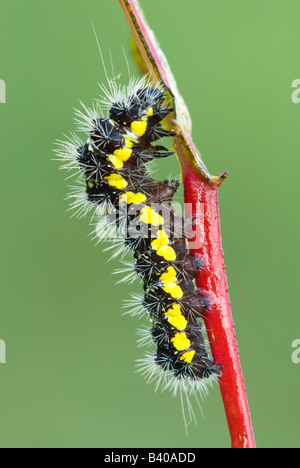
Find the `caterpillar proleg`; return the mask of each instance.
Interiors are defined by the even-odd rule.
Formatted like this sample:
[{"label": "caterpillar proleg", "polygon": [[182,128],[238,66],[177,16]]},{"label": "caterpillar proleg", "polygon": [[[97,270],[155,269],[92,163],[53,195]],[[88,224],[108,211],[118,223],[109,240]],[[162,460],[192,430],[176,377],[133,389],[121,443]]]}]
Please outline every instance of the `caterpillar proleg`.
[{"label": "caterpillar proleg", "polygon": [[197,291],[194,281],[196,274],[203,267],[202,258],[196,258],[189,253],[187,241],[187,224],[183,218],[176,214],[172,201],[180,182],[176,180],[157,181],[149,175],[146,164],[154,160],[171,156],[175,154],[158,141],[164,137],[174,138],[174,134],[164,123],[167,116],[173,112],[172,106],[167,102],[165,89],[159,84],[154,86],[147,78],[132,80],[126,88],[111,81],[109,91],[102,86],[104,97],[90,109],[84,108],[76,113],[79,129],[87,134],[87,140],[83,142],[73,133],[66,142],[59,142],[58,154],[63,163],[63,168],[76,174],[81,181],[81,190],[70,194],[71,206],[80,217],[91,210],[97,222],[97,236],[109,241],[114,257],[130,252],[134,259],[133,273],[129,264],[125,262],[126,279],[131,283],[136,276],[142,280],[144,293],[141,297],[134,296],[127,304],[132,315],[146,314],[150,322],[149,330],[139,331],[139,345],[151,344],[155,349],[153,354],[148,353],[138,364],[139,371],[150,381],[156,381],[156,388],[172,390],[173,394],[180,394],[183,406],[187,403],[189,416],[194,417],[189,398],[192,394],[205,394],[208,386],[221,374],[221,365],[215,363],[209,354],[203,334],[200,320],[209,307],[209,299]]}]

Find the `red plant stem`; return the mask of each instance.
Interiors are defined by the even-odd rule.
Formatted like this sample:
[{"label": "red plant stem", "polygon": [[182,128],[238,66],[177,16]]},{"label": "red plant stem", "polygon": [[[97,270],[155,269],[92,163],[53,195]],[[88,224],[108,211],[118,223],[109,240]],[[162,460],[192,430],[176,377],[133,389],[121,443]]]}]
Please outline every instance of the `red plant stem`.
[{"label": "red plant stem", "polygon": [[229,298],[227,281],[223,256],[220,226],[218,200],[218,185],[210,183],[199,175],[191,165],[185,164],[183,168],[183,175],[185,195],[185,203],[192,203],[194,220],[199,218],[200,213],[196,203],[201,203],[201,211],[204,215],[201,219],[204,226],[201,238],[197,240],[191,253],[200,254],[204,261],[204,268],[198,275],[196,279],[197,286],[206,292],[211,299],[212,306],[205,316],[205,322],[213,356],[216,363],[222,363],[223,368],[220,380],[220,387],[232,442],[232,448],[255,448],[255,443],[245,387],[240,363]]}]

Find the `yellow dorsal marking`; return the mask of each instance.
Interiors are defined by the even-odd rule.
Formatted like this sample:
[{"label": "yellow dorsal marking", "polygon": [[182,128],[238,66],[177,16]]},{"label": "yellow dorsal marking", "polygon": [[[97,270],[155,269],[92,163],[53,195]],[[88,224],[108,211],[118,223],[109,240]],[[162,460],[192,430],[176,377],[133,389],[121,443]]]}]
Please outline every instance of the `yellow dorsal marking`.
[{"label": "yellow dorsal marking", "polygon": [[164,219],[152,209],[148,206],[145,206],[141,211],[141,215],[139,219],[139,221],[152,226],[157,227],[163,224],[164,223]]},{"label": "yellow dorsal marking", "polygon": [[179,330],[183,330],[185,329],[187,325],[187,321],[183,315],[181,315],[177,317],[172,317],[168,318],[168,322],[174,327]]},{"label": "yellow dorsal marking", "polygon": [[149,108],[146,115],[148,116],[152,116],[154,112],[152,107],[149,107]]},{"label": "yellow dorsal marking", "polygon": [[157,239],[154,239],[151,244],[153,250],[157,251],[157,255],[161,256],[167,261],[175,261],[176,259],[176,253],[173,248],[169,246],[169,239],[167,233],[163,230],[159,230],[157,233]]},{"label": "yellow dorsal marking", "polygon": [[157,254],[162,257],[167,261],[175,261],[176,259],[176,253],[172,247],[168,246],[163,246],[157,250]]},{"label": "yellow dorsal marking", "polygon": [[171,267],[168,267],[166,272],[163,273],[160,277],[160,281],[164,283],[176,283],[177,281],[176,271],[174,267],[173,266],[169,266]]},{"label": "yellow dorsal marking", "polygon": [[109,155],[108,157],[110,161],[116,169],[120,169],[123,168],[123,164],[124,165],[122,161],[115,156],[113,155]]},{"label": "yellow dorsal marking", "polygon": [[128,183],[127,182],[120,174],[113,173],[108,176],[104,178],[110,183],[108,184],[119,189],[123,189],[127,187]]},{"label": "yellow dorsal marking", "polygon": [[147,127],[147,121],[142,120],[140,121],[136,121],[132,122],[131,126],[131,130],[139,136],[143,136],[145,134]]},{"label": "yellow dorsal marking", "polygon": [[180,356],[180,360],[181,360],[187,363],[191,363],[192,359],[193,360],[195,353],[195,351],[193,350],[191,351],[190,351],[183,353],[181,357]]},{"label": "yellow dorsal marking", "polygon": [[132,192],[125,192],[120,198],[120,203],[126,202],[128,204],[140,204],[145,202],[147,198],[145,195],[139,192],[136,194],[135,194]]},{"label": "yellow dorsal marking", "polygon": [[152,107],[149,107],[149,108],[145,116],[142,117],[140,121],[136,121],[132,122],[131,126],[131,130],[139,136],[143,136],[145,133],[147,128],[148,118],[153,115],[154,112]]},{"label": "yellow dorsal marking", "polygon": [[168,318],[173,317],[177,317],[181,315],[181,309],[179,304],[175,304],[171,307],[173,308],[168,309],[168,310],[165,315],[167,319]]},{"label": "yellow dorsal marking", "polygon": [[172,298],[177,299],[181,299],[183,296],[183,292],[181,288],[177,285],[173,283],[167,283],[165,284],[164,285],[164,291],[169,294],[170,294]]},{"label": "yellow dorsal marking", "polygon": [[168,320],[168,321],[171,325],[179,330],[183,330],[185,329],[187,325],[187,321],[183,315],[181,313],[181,309],[179,304],[175,304],[166,312],[165,316]]},{"label": "yellow dorsal marking", "polygon": [[124,162],[125,162],[130,158],[132,153],[132,149],[130,147],[126,147],[126,146],[122,148],[114,151],[114,156],[115,156],[120,160]]},{"label": "yellow dorsal marking", "polygon": [[183,292],[181,288],[176,284],[177,282],[176,269],[172,266],[171,266],[167,268],[167,271],[160,276],[160,280],[164,285],[164,291],[168,293],[174,298],[179,299],[183,297]]},{"label": "yellow dorsal marking", "polygon": [[156,250],[163,246],[167,246],[169,243],[169,239],[167,233],[163,230],[158,230],[157,235],[157,239],[153,240],[151,244],[151,245],[155,251]]},{"label": "yellow dorsal marking", "polygon": [[95,185],[91,182],[88,182],[88,186],[91,190],[94,186]]},{"label": "yellow dorsal marking", "polygon": [[125,140],[125,147],[128,148],[132,149],[133,145],[133,142],[128,135],[127,137],[126,135]]},{"label": "yellow dorsal marking", "polygon": [[179,351],[183,351],[188,349],[190,345],[190,341],[187,337],[185,332],[179,332],[175,334],[175,335],[171,340],[171,341],[176,349]]}]

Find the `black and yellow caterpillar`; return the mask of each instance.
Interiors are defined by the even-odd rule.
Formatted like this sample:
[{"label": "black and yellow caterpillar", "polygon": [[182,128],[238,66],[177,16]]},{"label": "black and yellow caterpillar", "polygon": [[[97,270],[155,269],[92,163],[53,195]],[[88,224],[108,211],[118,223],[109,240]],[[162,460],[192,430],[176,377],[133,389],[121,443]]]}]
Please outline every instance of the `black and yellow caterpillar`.
[{"label": "black and yellow caterpillar", "polygon": [[86,143],[75,148],[74,163],[84,176],[85,182],[85,198],[96,207],[104,206],[108,224],[117,227],[128,250],[132,251],[135,261],[135,272],[143,280],[144,288],[143,306],[152,324],[151,335],[157,349],[150,374],[154,368],[161,373],[171,375],[175,382],[183,382],[195,383],[221,374],[221,365],[215,363],[208,353],[202,333],[202,327],[199,320],[209,307],[209,300],[198,292],[194,283],[194,279],[203,262],[189,253],[184,219],[176,215],[172,202],[179,185],[178,180],[165,180],[159,183],[149,175],[145,164],[155,158],[164,158],[174,153],[155,143],[162,137],[174,137],[173,133],[162,125],[163,120],[174,110],[166,102],[166,93],[162,87],[148,85],[134,90],[122,100],[114,99],[110,104],[107,118],[95,116],[89,120],[90,126],[88,139]]}]

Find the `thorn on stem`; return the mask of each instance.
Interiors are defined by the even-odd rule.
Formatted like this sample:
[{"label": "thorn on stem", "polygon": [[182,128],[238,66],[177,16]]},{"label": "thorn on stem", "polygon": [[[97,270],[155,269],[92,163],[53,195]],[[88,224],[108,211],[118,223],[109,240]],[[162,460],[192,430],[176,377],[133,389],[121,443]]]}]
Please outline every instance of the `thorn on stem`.
[{"label": "thorn on stem", "polygon": [[224,180],[228,177],[229,173],[228,171],[227,171],[222,174],[223,173],[221,173],[216,176],[212,176],[211,178],[212,180],[216,185],[218,187],[222,184]]}]

